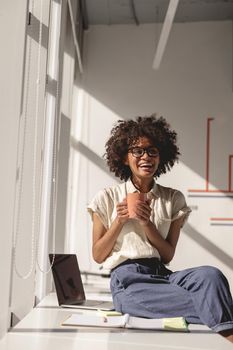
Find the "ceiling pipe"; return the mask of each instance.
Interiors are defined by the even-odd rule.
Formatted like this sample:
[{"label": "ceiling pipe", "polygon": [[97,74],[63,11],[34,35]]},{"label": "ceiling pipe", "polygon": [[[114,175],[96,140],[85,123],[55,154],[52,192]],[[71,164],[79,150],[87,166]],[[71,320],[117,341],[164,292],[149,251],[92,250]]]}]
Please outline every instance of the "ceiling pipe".
[{"label": "ceiling pipe", "polygon": [[68,0],[68,6],[70,14],[71,23],[72,29],[73,38],[76,52],[79,68],[81,75],[83,72],[83,68],[81,56],[81,52],[80,47],[77,36],[75,26],[75,20],[73,11],[72,7],[71,0]]},{"label": "ceiling pipe", "polygon": [[163,25],[161,33],[157,47],[152,66],[152,68],[156,70],[159,69],[162,59],[167,43],[168,39],[171,29],[175,15],[179,1],[180,0],[170,0],[167,11],[165,19]]},{"label": "ceiling pipe", "polygon": [[134,20],[137,26],[140,25],[137,15],[136,11],[135,4],[134,0],[131,0],[130,3],[130,5],[132,12]]}]

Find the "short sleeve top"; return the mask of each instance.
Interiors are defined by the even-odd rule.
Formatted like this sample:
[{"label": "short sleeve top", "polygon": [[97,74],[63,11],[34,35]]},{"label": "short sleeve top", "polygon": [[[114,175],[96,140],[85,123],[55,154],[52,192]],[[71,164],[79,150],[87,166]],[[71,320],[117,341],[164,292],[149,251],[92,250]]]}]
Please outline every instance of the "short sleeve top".
[{"label": "short sleeve top", "polygon": [[[171,222],[183,216],[183,225],[191,211],[191,209],[187,206],[184,195],[180,191],[167,187],[161,186],[155,182],[153,187],[150,192],[147,193],[147,198],[150,199],[150,205],[152,210],[150,219],[155,225],[162,236],[165,239],[169,231]],[[146,258],[155,257],[160,258],[158,250],[150,243],[141,226],[135,219],[129,219],[124,225],[110,254],[104,262],[103,267],[107,269],[111,269],[128,259]],[[91,215],[95,212],[99,217],[107,231],[116,217],[116,207],[117,203],[123,201],[126,197],[128,193],[132,193],[138,191],[129,179],[127,182],[116,185],[100,191],[96,195],[92,200],[88,206],[88,210]]]}]

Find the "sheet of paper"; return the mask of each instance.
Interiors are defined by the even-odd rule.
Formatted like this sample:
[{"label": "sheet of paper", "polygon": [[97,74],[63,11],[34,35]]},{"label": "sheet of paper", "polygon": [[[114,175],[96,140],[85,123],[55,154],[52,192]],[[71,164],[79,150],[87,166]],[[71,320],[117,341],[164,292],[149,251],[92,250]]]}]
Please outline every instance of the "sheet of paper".
[{"label": "sheet of paper", "polygon": [[153,319],[148,319],[144,318],[134,317],[130,316],[128,320],[126,327],[129,328],[147,329],[151,329],[179,331],[187,331],[188,329],[185,319],[182,317],[171,318]]},{"label": "sheet of paper", "polygon": [[83,315],[77,314],[73,314],[65,320],[62,324],[64,326],[84,326],[105,327],[124,327],[127,319],[128,319],[128,315],[116,316],[106,316],[86,314],[81,314]]}]

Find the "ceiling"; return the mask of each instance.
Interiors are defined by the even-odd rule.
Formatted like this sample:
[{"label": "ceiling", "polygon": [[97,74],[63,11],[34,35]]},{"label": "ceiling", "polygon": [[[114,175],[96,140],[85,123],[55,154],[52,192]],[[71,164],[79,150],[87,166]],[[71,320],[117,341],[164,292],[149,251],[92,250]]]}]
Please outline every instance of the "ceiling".
[{"label": "ceiling", "polygon": [[[128,24],[137,25],[149,23],[162,23],[162,27],[159,40],[158,40],[152,67],[155,69],[159,69],[168,40],[172,26],[174,22],[189,22],[212,21],[233,21],[233,0],[77,0],[79,5],[79,9],[78,13],[81,19],[76,20],[76,25],[78,22],[82,29],[87,30],[92,25],[109,25]],[[82,66],[79,45],[76,45],[77,49],[77,55],[79,58],[80,71],[82,72]]]},{"label": "ceiling", "polygon": [[[81,2],[83,19],[84,19],[84,28],[87,29],[91,25],[95,25],[102,24],[106,25],[127,24],[139,25],[145,23],[149,23],[164,22],[170,0],[82,0]],[[176,12],[173,22],[213,21],[224,20],[233,20],[233,0],[180,0]]]}]

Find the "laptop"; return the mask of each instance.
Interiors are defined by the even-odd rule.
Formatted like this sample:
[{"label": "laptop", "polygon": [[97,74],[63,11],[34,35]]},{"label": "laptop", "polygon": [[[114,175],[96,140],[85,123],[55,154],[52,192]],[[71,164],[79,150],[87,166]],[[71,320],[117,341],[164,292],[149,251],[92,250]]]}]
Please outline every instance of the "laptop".
[{"label": "laptop", "polygon": [[[76,254],[55,254],[54,262],[52,268],[52,273],[53,277],[59,306],[63,307],[76,308],[90,309],[97,310],[99,309],[104,310],[114,310],[113,303],[109,301],[93,300],[86,300],[84,289],[78,263]],[[52,263],[54,254],[49,254],[50,263]]]}]

